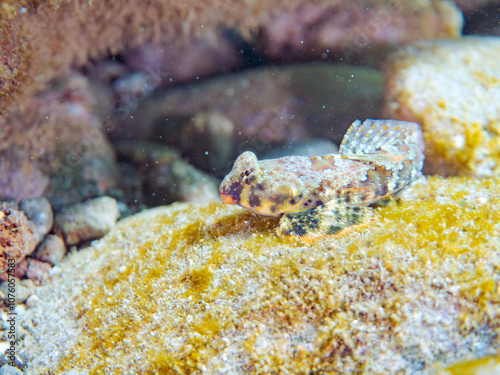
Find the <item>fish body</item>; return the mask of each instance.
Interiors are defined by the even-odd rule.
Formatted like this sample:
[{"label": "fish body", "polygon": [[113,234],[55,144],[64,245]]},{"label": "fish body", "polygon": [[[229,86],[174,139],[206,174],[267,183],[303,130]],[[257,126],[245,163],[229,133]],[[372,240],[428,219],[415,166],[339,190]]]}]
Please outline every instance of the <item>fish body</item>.
[{"label": "fish body", "polygon": [[224,179],[220,187],[220,197],[224,203],[235,204],[262,215],[282,217],[278,234],[284,237],[295,236],[307,242],[329,235],[336,235],[351,226],[370,222],[373,216],[367,206],[396,192],[403,188],[422,171],[424,143],[420,127],[416,123],[392,120],[373,120],[369,119],[362,123],[358,120],[353,123],[346,133],[339,150],[339,154],[331,154],[318,157],[291,156],[282,158],[259,161],[253,152],[246,151],[237,158],[231,171]]}]

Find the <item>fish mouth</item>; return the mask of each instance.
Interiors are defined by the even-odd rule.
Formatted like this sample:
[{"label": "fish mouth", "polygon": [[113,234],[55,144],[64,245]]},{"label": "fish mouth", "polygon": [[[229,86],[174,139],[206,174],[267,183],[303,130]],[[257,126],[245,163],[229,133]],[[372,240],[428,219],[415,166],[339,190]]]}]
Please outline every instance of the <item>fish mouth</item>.
[{"label": "fish mouth", "polygon": [[235,200],[233,198],[230,194],[220,193],[220,198],[224,204],[229,204],[236,205],[238,202]]},{"label": "fish mouth", "polygon": [[237,181],[238,182],[233,182],[228,186],[223,182],[219,188],[220,198],[224,204],[231,204],[235,205],[239,204],[244,187],[242,183]]}]

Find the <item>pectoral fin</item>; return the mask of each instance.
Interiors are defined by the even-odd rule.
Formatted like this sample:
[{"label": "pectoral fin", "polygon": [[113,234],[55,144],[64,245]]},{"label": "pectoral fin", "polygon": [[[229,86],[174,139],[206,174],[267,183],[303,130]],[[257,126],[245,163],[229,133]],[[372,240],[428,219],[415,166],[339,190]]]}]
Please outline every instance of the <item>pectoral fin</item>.
[{"label": "pectoral fin", "polygon": [[371,223],[375,218],[375,214],[371,208],[367,207],[354,206],[344,205],[340,206],[335,202],[330,202],[307,211],[285,215],[281,218],[279,227],[277,230],[278,235],[285,239],[295,239],[301,242],[313,243],[325,238],[341,236],[345,234],[350,230],[359,226]]}]

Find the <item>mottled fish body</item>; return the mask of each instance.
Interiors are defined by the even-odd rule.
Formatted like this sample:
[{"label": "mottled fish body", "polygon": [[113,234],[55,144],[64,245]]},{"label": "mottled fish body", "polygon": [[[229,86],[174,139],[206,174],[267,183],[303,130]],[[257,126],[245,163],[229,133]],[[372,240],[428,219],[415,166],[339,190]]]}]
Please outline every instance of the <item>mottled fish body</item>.
[{"label": "mottled fish body", "polygon": [[291,156],[277,159],[259,161],[253,152],[245,152],[237,158],[231,171],[225,178],[220,187],[220,196],[224,203],[235,204],[248,209],[258,214],[272,216],[283,216],[277,233],[284,237],[293,236],[309,242],[327,235],[336,235],[348,227],[369,222],[373,216],[366,206],[395,193],[406,186],[422,171],[424,157],[423,153],[424,145],[421,128],[416,123],[392,120],[373,120],[369,119],[364,122],[355,121],[348,130],[339,149],[339,153],[316,157]]}]

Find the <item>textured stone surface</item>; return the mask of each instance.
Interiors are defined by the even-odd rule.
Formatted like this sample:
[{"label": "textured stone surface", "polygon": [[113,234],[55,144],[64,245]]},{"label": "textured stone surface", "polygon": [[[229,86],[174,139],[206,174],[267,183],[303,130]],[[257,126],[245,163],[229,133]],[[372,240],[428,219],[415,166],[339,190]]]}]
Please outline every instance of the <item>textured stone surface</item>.
[{"label": "textured stone surface", "polygon": [[423,3],[406,1],[390,2],[342,1],[328,3],[304,3],[292,9],[288,9],[271,19],[262,29],[257,37],[258,43],[266,57],[282,61],[294,61],[308,59],[335,59],[350,63],[360,60],[361,61],[375,49],[380,54],[382,49],[392,44],[405,44],[418,39],[428,39],[454,37],[459,35],[463,22],[461,13],[453,3],[437,1]]},{"label": "textured stone surface", "polygon": [[101,195],[112,186],[116,184],[117,170],[113,152],[101,129],[102,124],[97,115],[98,98],[91,92],[87,79],[76,73],[64,77],[53,83],[49,89],[22,104],[23,113],[16,113],[6,118],[0,118],[1,126],[3,130],[0,134],[0,195],[0,199],[12,199],[16,200],[44,196],[48,198],[55,209],[93,196]]},{"label": "textured stone surface", "polygon": [[213,177],[194,167],[181,158],[179,152],[159,144],[143,142],[118,142],[115,146],[123,168],[123,164],[130,166],[137,175],[136,181],[132,180],[129,186],[134,185],[139,185],[141,189],[126,189],[129,193],[129,203],[134,194],[142,202],[150,206],[164,205],[179,201],[194,201],[206,203],[219,199],[218,182]]},{"label": "textured stone surface", "polygon": [[[35,290],[35,285],[27,285],[21,282],[20,280],[16,278],[15,283],[15,290],[16,304],[20,304],[26,301],[30,296],[34,294]],[[9,287],[8,282],[4,282],[0,285],[0,289],[6,298],[8,298],[8,291]]]},{"label": "textured stone surface", "polygon": [[19,207],[32,222],[36,225],[37,229],[37,242],[40,242],[47,234],[51,230],[53,223],[53,215],[52,208],[49,201],[45,198],[41,197],[43,198],[28,199],[21,201]]},{"label": "textured stone surface", "polygon": [[470,36],[455,40],[427,41],[419,42],[396,53],[386,68],[386,101],[384,111],[386,117],[417,122],[422,125],[427,151],[427,156],[424,167],[426,172],[447,175],[467,174],[481,177],[500,176],[500,64],[500,37],[474,37]]},{"label": "textured stone surface", "polygon": [[115,199],[108,197],[101,197],[87,201],[84,203],[74,205],[65,209],[56,216],[56,221],[64,233],[65,239],[67,245],[74,245],[86,240],[94,239],[104,236],[114,226],[119,216],[119,212],[117,203]]},{"label": "textured stone surface", "polygon": [[70,370],[121,373],[124,367],[133,372],[194,372],[243,374],[280,373],[306,374],[312,370],[318,373],[405,374],[429,371],[436,360],[446,366],[461,358],[481,358],[499,351],[500,307],[500,252],[500,181],[434,177],[416,185],[398,201],[377,208],[378,221],[342,237],[308,246],[284,242],[275,235],[277,220],[251,214],[243,209],[213,204],[207,206],[180,204],[148,210],[123,220],[105,237],[92,247],[73,253],[52,272],[53,281],[41,290],[39,303],[27,311],[27,331],[35,333],[26,337],[22,351],[32,354],[31,373]]},{"label": "textured stone surface", "polygon": [[34,251],[37,244],[37,227],[32,221],[28,220],[23,212],[12,208],[2,203],[0,206],[0,273],[4,273],[8,265],[8,259],[14,259],[17,263]]},{"label": "textured stone surface", "polygon": [[47,262],[53,265],[60,263],[66,253],[66,247],[64,242],[62,238],[56,235],[48,235],[43,241],[37,248],[33,256],[35,258],[42,261]]},{"label": "textured stone surface", "polygon": [[53,266],[49,263],[32,258],[28,259],[28,267],[26,275],[30,280],[32,280],[35,285],[42,285],[47,278],[48,274],[52,267]]}]

